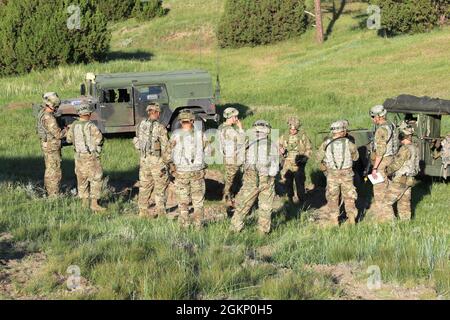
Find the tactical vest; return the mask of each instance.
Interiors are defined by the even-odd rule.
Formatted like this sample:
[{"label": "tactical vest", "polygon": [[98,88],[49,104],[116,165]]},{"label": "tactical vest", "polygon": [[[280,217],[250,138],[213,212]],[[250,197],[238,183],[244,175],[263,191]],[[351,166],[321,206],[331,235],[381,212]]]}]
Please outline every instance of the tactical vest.
[{"label": "tactical vest", "polygon": [[[386,152],[385,156],[391,156],[395,155],[398,151],[399,147],[398,130],[396,126],[392,123],[391,122],[387,122],[377,127],[380,128],[384,128],[387,130],[388,134],[388,139],[386,147]],[[375,145],[374,143],[374,148],[376,148]]]},{"label": "tactical vest", "polygon": [[288,139],[286,141],[286,148],[288,152],[288,153],[297,154],[299,153],[299,146],[300,140],[298,132],[296,135],[288,135]]},{"label": "tactical vest", "polygon": [[419,163],[420,161],[417,147],[412,144],[408,144],[410,145],[404,145],[403,147],[409,148],[408,149],[410,153],[410,157],[403,165],[399,170],[394,173],[394,176],[397,177],[405,176],[412,177],[416,176],[419,173],[420,169]]},{"label": "tactical vest", "polygon": [[138,137],[139,141],[138,142],[140,151],[142,156],[151,155],[161,157],[161,147],[158,136],[157,132],[158,126],[158,121],[153,121],[146,119],[148,120],[143,120],[139,126],[138,133]]},{"label": "tactical vest", "polygon": [[36,130],[39,137],[43,142],[47,142],[48,138],[48,132],[45,128],[43,122],[43,118],[45,115],[44,107],[43,109],[42,107],[38,114],[37,119],[37,123]]},{"label": "tactical vest", "polygon": [[193,130],[190,132],[186,132],[180,129],[175,132],[172,139],[175,139],[175,145],[172,151],[172,160],[176,167],[177,171],[184,172],[191,172],[201,170],[205,168],[205,154],[203,144],[204,146],[204,136],[202,130]]},{"label": "tactical vest", "polygon": [[86,154],[87,153],[91,154],[97,152],[97,147],[92,140],[90,132],[90,127],[95,124],[90,121],[75,121],[73,124],[73,137],[74,141],[73,142],[74,148],[76,153]]},{"label": "tactical vest", "polygon": [[328,139],[326,143],[325,156],[324,160],[328,168],[334,170],[340,170],[352,168],[353,164],[353,161],[351,153],[349,144],[350,142],[348,138],[339,138],[334,140]]},{"label": "tactical vest", "polygon": [[241,134],[235,126],[230,126],[223,124],[219,128],[219,135],[220,149],[224,157],[228,159],[237,159],[235,160],[241,159],[244,150],[244,139],[238,137],[234,139],[227,139],[226,134],[228,130],[232,130],[237,132],[237,137]]},{"label": "tactical vest", "polygon": [[278,148],[266,137],[253,137],[246,149],[245,166],[246,169],[256,170],[260,175],[269,176],[275,176],[279,168]]}]

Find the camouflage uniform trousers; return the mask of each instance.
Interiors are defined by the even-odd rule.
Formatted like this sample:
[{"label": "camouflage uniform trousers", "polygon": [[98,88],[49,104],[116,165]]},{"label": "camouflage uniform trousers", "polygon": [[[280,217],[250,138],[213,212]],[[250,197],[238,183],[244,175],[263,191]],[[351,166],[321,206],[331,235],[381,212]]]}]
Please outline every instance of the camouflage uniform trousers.
[{"label": "camouflage uniform trousers", "polygon": [[355,204],[357,197],[356,189],[353,182],[354,174],[352,168],[348,169],[340,170],[328,170],[327,179],[327,187],[326,194],[327,202],[323,219],[328,222],[334,225],[338,225],[338,220],[340,213],[341,204],[344,203],[348,221],[350,224],[354,224],[358,213]]},{"label": "camouflage uniform trousers", "polygon": [[157,213],[160,214],[164,214],[166,207],[166,192],[169,180],[167,167],[160,157],[152,156],[145,157],[141,157],[140,161],[139,182],[140,184],[138,202],[139,210],[147,211],[150,206],[151,198],[154,191],[154,195]]},{"label": "camouflage uniform trousers", "polygon": [[42,142],[41,146],[43,151],[45,164],[44,185],[48,195],[52,197],[58,195],[60,190],[60,185],[62,177],[61,164],[61,149],[56,146],[50,146],[47,142]]},{"label": "camouflage uniform trousers", "polygon": [[[286,193],[289,198],[293,198],[295,194],[296,194],[300,202],[305,200],[305,184],[306,178],[305,169],[306,163],[301,163],[297,164],[295,159],[289,159],[289,158],[285,160],[281,174],[282,179],[285,184],[285,189]],[[294,182],[295,184],[295,192],[294,189]]]},{"label": "camouflage uniform trousers", "polygon": [[236,180],[239,175],[241,166],[240,165],[230,164],[225,164],[224,188],[224,192],[223,199],[227,201],[233,199],[236,193],[237,186]]},{"label": "camouflage uniform trousers", "polygon": [[373,202],[370,209],[373,213],[378,214],[382,213],[382,210],[380,210],[384,205],[384,199],[387,189],[389,185],[389,181],[386,175],[386,169],[391,163],[394,157],[388,156],[383,158],[383,159],[379,165],[377,171],[379,173],[384,176],[385,182],[373,185]]},{"label": "camouflage uniform trousers", "polygon": [[103,172],[99,157],[93,154],[85,154],[75,153],[75,172],[77,177],[78,189],[78,194],[79,198],[84,199],[88,199],[89,197],[92,199],[100,199],[102,190],[103,180]]},{"label": "camouflage uniform trousers", "polygon": [[392,220],[395,216],[394,208],[393,206],[397,203],[397,209],[398,217],[402,220],[409,220],[412,214],[411,211],[411,199],[412,189],[410,185],[395,180],[389,184],[385,198],[385,203],[386,207],[383,208],[384,216],[385,220]]},{"label": "camouflage uniform trousers", "polygon": [[244,170],[243,186],[236,198],[237,208],[231,220],[231,229],[234,231],[239,232],[243,229],[245,217],[249,214],[257,198],[258,200],[258,205],[259,207],[257,212],[258,222],[258,229],[264,233],[269,233],[271,230],[271,224],[272,208],[275,196],[274,179],[273,177],[258,175],[257,170]]},{"label": "camouflage uniform trousers", "polygon": [[192,205],[194,212],[192,219],[195,225],[199,227],[204,223],[204,203],[206,187],[205,184],[205,173],[204,169],[199,171],[187,172],[175,172],[175,186],[179,209],[179,221],[182,226],[186,226],[190,225],[189,209],[189,205],[192,201]]}]

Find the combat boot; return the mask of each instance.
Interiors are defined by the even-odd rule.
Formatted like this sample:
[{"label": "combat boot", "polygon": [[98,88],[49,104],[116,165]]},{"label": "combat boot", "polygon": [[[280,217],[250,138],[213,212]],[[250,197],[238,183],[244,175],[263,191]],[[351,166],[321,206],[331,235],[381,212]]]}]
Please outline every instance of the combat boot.
[{"label": "combat boot", "polygon": [[233,207],[234,205],[233,200],[230,194],[225,194],[222,200],[224,204],[228,207]]},{"label": "combat boot", "polygon": [[159,216],[158,215],[157,211],[153,208],[148,210],[148,214],[147,217],[151,219],[155,219]]},{"label": "combat boot", "polygon": [[91,203],[90,209],[95,212],[102,212],[106,210],[107,209],[103,207],[98,204],[98,199],[93,199],[92,198]]},{"label": "combat boot", "polygon": [[83,208],[89,208],[89,199],[85,198],[83,198],[82,200],[81,198],[81,203]]},{"label": "combat boot", "polygon": [[144,218],[147,217],[148,213],[149,212],[145,209],[139,209],[139,216],[140,218]]},{"label": "combat boot", "polygon": [[354,213],[347,213],[347,221],[346,219],[345,224],[354,225],[356,224],[356,214]]},{"label": "combat boot", "polygon": [[180,224],[183,228],[186,228],[190,226],[191,224],[190,217],[188,212],[181,212],[178,217],[178,220]]},{"label": "combat boot", "polygon": [[192,219],[196,228],[200,228],[203,226],[204,222],[204,213],[203,209],[196,209],[198,210],[194,210],[194,212],[192,216]]},{"label": "combat boot", "polygon": [[166,215],[166,210],[163,208],[158,208],[160,209],[156,209],[156,216],[162,218],[160,217],[165,217]]}]

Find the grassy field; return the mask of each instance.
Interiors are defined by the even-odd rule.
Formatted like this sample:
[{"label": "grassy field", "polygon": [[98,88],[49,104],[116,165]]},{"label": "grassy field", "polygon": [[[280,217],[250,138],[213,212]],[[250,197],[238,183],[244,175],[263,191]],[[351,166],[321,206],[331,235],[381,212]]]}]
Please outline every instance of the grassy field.
[{"label": "grassy field", "polygon": [[[450,283],[449,250],[449,229],[450,185],[434,181],[422,181],[413,191],[415,218],[412,222],[380,225],[364,222],[353,228],[319,229],[307,219],[313,212],[291,207],[287,215],[282,210],[276,214],[274,231],[267,237],[259,236],[253,225],[238,235],[230,233],[228,220],[212,224],[200,232],[183,230],[172,220],[143,221],[136,217],[136,205],[127,193],[118,193],[122,187],[138,179],[138,157],[129,138],[107,139],[102,161],[110,186],[103,199],[109,206],[107,216],[95,216],[84,210],[69,192],[74,187],[73,152],[71,147],[63,149],[63,184],[67,194],[58,200],[49,201],[39,196],[44,166],[30,106],[30,102],[38,102],[43,91],[57,91],[62,97],[75,97],[85,72],[103,73],[200,68],[208,70],[214,75],[221,71],[222,105],[237,104],[243,112],[245,127],[258,118],[268,119],[275,128],[283,129],[288,115],[296,113],[303,121],[305,129],[313,139],[335,119],[347,118],[353,128],[369,128],[368,108],[402,92],[450,99],[449,83],[450,65],[450,28],[438,29],[430,33],[389,39],[378,37],[375,32],[359,27],[365,4],[347,4],[322,47],[314,43],[314,29],[301,37],[273,45],[251,48],[217,50],[214,32],[224,0],[165,0],[169,15],[144,24],[131,20],[112,25],[113,37],[109,62],[86,65],[67,66],[23,76],[0,79],[0,113],[2,121],[0,128],[0,233],[12,234],[12,240],[0,242],[0,259],[44,253],[45,260],[34,265],[35,272],[25,281],[11,276],[11,289],[0,291],[0,298],[30,297],[51,298],[175,299],[248,298],[300,299],[365,298],[449,298]],[[67,268],[72,265],[79,266],[84,290],[67,291]],[[383,285],[380,290],[368,290],[368,266],[379,266]],[[316,165],[310,162],[307,169],[309,183],[315,182]],[[450,131],[450,120],[445,120],[443,130]],[[207,205],[217,205],[211,198]],[[325,17],[325,27],[331,22]]]}]

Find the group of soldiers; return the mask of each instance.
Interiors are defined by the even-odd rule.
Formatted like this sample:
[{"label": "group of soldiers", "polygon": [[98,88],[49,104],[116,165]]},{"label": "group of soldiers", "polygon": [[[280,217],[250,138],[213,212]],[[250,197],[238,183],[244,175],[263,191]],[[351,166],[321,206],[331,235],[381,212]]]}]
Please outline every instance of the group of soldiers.
[{"label": "group of soldiers", "polygon": [[[411,219],[411,189],[415,182],[415,177],[419,172],[419,163],[418,148],[411,142],[414,131],[413,127],[403,121],[398,128],[386,118],[387,111],[381,104],[370,109],[370,115],[375,126],[374,136],[371,148],[372,178],[380,181],[373,184],[373,200],[370,208],[370,212],[374,220],[381,222],[390,221],[397,217],[402,220]],[[343,204],[347,216],[346,223],[355,224],[358,214],[356,206],[357,194],[354,182],[354,164],[360,157],[356,146],[348,134],[348,121],[343,120],[332,123],[330,128],[332,136],[324,141],[318,150],[317,157],[327,178],[327,187],[326,192],[327,204],[320,217],[320,221],[334,225],[339,225],[339,214]],[[393,206],[398,207],[396,215]],[[398,147],[399,141],[402,145]]]},{"label": "group of soldiers", "polygon": [[[230,107],[224,110],[224,121],[218,129],[219,143],[225,169],[223,200],[234,211],[231,221],[231,229],[237,233],[244,228],[245,220],[257,200],[258,208],[256,213],[258,230],[265,234],[270,232],[275,192],[276,176],[281,175],[280,181],[291,204],[305,202],[305,166],[313,153],[311,141],[302,128],[298,117],[288,118],[288,133],[277,141],[271,139],[271,125],[265,120],[254,121],[249,134],[245,132],[239,118],[238,110]],[[138,204],[140,217],[166,216],[167,191],[170,179],[174,180],[178,206],[178,220],[182,226],[202,226],[205,221],[204,201],[205,197],[205,155],[210,144],[205,134],[200,130],[194,130],[195,115],[188,109],[181,110],[178,117],[181,127],[169,137],[166,127],[159,122],[161,111],[159,103],[150,103],[146,109],[148,116],[136,128],[136,135],[133,142],[140,155],[139,186]],[[43,95],[43,105],[39,114],[37,128],[45,160],[44,184],[49,197],[56,197],[59,193],[61,177],[61,139],[66,138],[75,148],[75,172],[77,177],[78,195],[83,205],[97,213],[106,210],[99,203],[102,187],[103,174],[100,158],[104,136],[90,119],[93,111],[90,105],[83,102],[76,107],[80,118],[63,130],[59,128],[54,114],[61,103],[57,93],[51,92]],[[372,157],[373,169],[371,175],[376,179],[380,174],[385,180],[374,186],[374,201],[371,207],[372,214],[380,221],[395,219],[394,207],[396,203],[399,219],[408,219],[411,215],[411,188],[418,171],[418,151],[412,142],[413,128],[404,122],[397,128],[386,119],[386,110],[381,106],[375,106],[369,111],[375,125]],[[357,195],[354,183],[353,163],[359,159],[358,150],[348,133],[349,121],[341,120],[332,123],[330,127],[331,134],[317,150],[317,159],[327,179],[326,197],[327,205],[320,209],[319,222],[326,225],[338,225],[341,209],[345,208],[346,222],[350,224],[356,223],[358,212],[355,205]],[[242,187],[238,190],[240,172],[243,172]],[[150,206],[154,195],[154,207]]]}]

